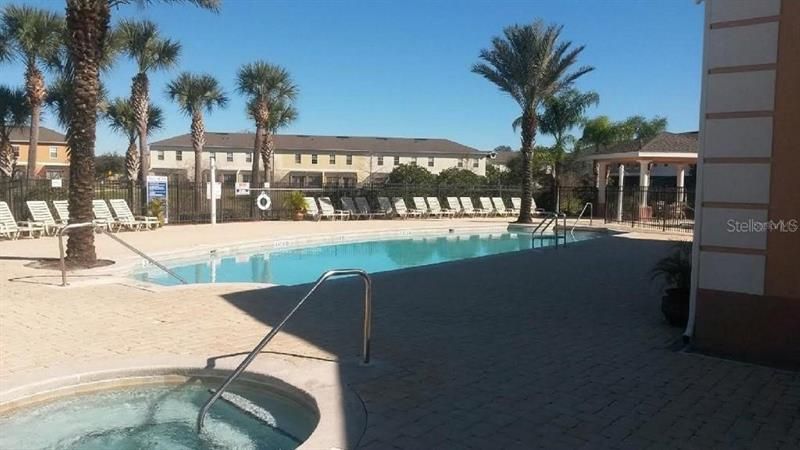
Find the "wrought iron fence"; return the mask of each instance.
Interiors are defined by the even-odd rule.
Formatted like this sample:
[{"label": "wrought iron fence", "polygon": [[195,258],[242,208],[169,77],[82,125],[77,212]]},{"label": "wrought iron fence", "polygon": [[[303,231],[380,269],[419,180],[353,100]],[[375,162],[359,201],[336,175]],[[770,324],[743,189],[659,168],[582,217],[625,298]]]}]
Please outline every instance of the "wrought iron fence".
[{"label": "wrought iron fence", "polygon": [[[218,222],[261,220],[276,220],[289,218],[290,212],[284,205],[287,198],[292,192],[298,191],[313,197],[327,196],[338,206],[343,196],[357,197],[364,196],[373,208],[378,209],[378,197],[403,197],[409,205],[414,196],[436,196],[446,207],[446,198],[469,196],[475,202],[481,197],[500,197],[511,207],[511,197],[521,197],[520,186],[484,185],[457,185],[435,184],[421,185],[399,184],[367,184],[359,186],[330,185],[314,188],[277,184],[267,191],[272,201],[272,207],[267,211],[262,211],[255,206],[256,198],[260,191],[253,191],[245,195],[237,195],[235,183],[224,182],[216,210]],[[196,223],[210,223],[210,204],[205,183],[197,190],[193,182],[186,180],[170,180],[168,184],[166,214],[170,224]],[[22,180],[0,180],[0,199],[7,202],[18,220],[30,218],[25,202],[29,200],[43,200],[51,204],[53,200],[66,200],[68,196],[68,181],[63,179],[61,187],[53,187],[50,180]],[[533,194],[537,207],[554,211],[557,197],[562,211],[570,215],[577,215],[586,202],[596,202],[597,190],[592,187],[560,187],[557,196],[551,190],[536,190]],[[148,214],[145,186],[125,181],[97,181],[94,186],[95,198],[107,200],[121,198],[126,200],[134,214],[141,215]],[[196,207],[195,196],[200,197]]]},{"label": "wrought iron fence", "polygon": [[608,187],[606,191],[605,218],[606,223],[618,223],[629,224],[634,227],[638,227],[663,231],[692,232],[694,226],[695,200],[694,190],[683,188],[654,188],[644,189],[637,187],[626,187],[621,190],[616,187]]}]

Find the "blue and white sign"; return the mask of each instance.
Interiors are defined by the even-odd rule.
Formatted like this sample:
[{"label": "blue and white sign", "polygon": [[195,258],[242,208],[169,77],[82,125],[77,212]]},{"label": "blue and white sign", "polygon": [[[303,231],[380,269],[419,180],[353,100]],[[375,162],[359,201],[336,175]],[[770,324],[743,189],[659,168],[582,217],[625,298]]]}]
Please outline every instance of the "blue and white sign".
[{"label": "blue and white sign", "polygon": [[154,176],[148,175],[146,178],[146,186],[147,204],[149,205],[152,200],[157,199],[161,200],[163,215],[164,213],[164,223],[168,223],[168,214],[169,210],[168,205],[168,177],[164,176]]}]

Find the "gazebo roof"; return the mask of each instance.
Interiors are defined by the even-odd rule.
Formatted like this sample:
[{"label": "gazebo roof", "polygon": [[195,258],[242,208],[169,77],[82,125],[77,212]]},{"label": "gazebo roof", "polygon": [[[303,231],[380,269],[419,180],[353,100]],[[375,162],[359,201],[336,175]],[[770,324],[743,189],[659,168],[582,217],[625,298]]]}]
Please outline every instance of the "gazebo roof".
[{"label": "gazebo roof", "polygon": [[673,133],[669,132],[661,132],[650,140],[643,142],[636,140],[627,141],[614,144],[597,152],[586,155],[581,159],[591,161],[614,161],[618,162],[650,160],[684,162],[696,162],[698,151],[698,132]]}]

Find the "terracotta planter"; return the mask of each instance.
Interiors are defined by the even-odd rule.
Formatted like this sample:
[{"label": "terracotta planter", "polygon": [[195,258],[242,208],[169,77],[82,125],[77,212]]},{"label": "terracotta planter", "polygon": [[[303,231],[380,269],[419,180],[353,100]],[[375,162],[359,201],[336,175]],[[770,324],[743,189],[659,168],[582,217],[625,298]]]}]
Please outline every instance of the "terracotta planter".
[{"label": "terracotta planter", "polygon": [[689,313],[689,298],[690,296],[689,289],[681,288],[671,288],[665,290],[665,294],[662,298],[661,309],[668,323],[673,326],[685,326],[687,322]]},{"label": "terracotta planter", "polygon": [[304,215],[302,211],[298,211],[293,213],[292,219],[295,221],[302,221],[304,217]]}]

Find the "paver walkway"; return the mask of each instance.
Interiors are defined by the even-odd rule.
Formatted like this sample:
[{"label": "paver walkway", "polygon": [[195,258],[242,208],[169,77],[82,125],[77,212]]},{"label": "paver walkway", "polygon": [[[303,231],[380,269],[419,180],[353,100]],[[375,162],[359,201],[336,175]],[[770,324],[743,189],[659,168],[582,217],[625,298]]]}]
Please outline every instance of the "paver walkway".
[{"label": "paver walkway", "polygon": [[[669,350],[682,331],[665,325],[659,311],[660,291],[649,280],[649,267],[671,248],[668,242],[614,237],[590,241],[563,248],[508,254],[375,275],[374,367],[361,367],[352,362],[358,353],[361,314],[360,291],[356,280],[343,280],[326,287],[270,346],[276,351],[341,361],[342,378],[363,399],[368,415],[367,429],[357,445],[366,449],[639,448],[800,448],[800,374]],[[201,355],[210,357],[249,350],[281,317],[308,286],[256,290],[239,286],[210,286],[152,293],[121,285],[101,285],[62,289],[7,280],[5,273],[0,281],[0,383],[50,366],[80,363],[120,355]]]}]

